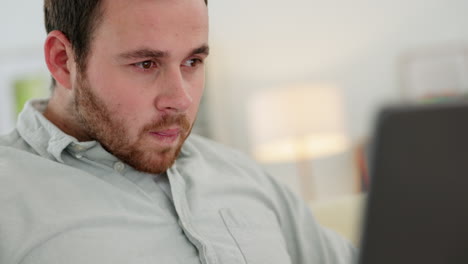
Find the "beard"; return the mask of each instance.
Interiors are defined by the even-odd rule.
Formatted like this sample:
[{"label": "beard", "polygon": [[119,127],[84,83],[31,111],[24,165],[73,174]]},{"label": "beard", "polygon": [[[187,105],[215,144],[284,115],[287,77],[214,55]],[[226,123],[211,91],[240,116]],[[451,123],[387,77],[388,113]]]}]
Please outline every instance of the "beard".
[{"label": "beard", "polygon": [[[97,141],[109,152],[122,161],[139,171],[154,174],[159,174],[164,172],[173,165],[181,150],[183,144],[190,133],[192,127],[186,115],[181,114],[163,115],[157,120],[144,125],[139,131],[135,140],[131,140],[128,132],[125,127],[125,123],[123,118],[112,113],[106,106],[103,100],[94,94],[85,73],[78,73],[74,99],[72,103],[72,107],[73,114],[80,124],[89,138]],[[180,134],[177,143],[174,147],[153,147],[143,141],[150,135],[150,131],[160,131],[171,127],[176,126],[180,128]]]}]

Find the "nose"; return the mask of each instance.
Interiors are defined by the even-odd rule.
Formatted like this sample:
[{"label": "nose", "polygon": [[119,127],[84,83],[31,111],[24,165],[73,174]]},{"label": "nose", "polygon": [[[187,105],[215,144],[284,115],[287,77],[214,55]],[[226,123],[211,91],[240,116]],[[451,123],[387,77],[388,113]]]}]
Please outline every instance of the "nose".
[{"label": "nose", "polygon": [[166,71],[163,77],[163,81],[160,83],[158,88],[159,92],[155,100],[155,105],[158,110],[162,112],[168,113],[184,113],[191,105],[193,100],[190,91],[190,87],[189,82],[183,78],[180,68]]}]

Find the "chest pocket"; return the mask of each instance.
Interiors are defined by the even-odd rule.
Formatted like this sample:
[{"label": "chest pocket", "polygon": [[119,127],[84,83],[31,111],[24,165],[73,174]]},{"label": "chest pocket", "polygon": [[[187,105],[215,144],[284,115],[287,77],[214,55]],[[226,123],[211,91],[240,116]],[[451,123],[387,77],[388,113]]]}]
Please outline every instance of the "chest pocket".
[{"label": "chest pocket", "polygon": [[273,264],[291,264],[289,255],[287,251],[285,242],[275,216],[271,211],[254,211],[250,212],[246,211],[237,211],[230,209],[221,209],[219,212],[224,223],[230,235],[238,247],[246,264],[262,264],[266,263]]}]

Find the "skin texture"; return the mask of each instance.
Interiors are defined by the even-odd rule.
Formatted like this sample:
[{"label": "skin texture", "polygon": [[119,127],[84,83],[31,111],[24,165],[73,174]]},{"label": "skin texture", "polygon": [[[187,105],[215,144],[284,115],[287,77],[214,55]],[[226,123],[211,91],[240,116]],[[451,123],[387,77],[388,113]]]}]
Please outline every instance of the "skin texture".
[{"label": "skin texture", "polygon": [[82,141],[96,140],[111,153],[137,170],[152,173],[161,173],[167,170],[174,162],[184,141],[189,134],[195,120],[204,85],[204,61],[208,55],[208,19],[207,8],[202,0],[105,0],[102,7],[104,11],[103,20],[94,33],[86,68],[81,71],[74,60],[73,50],[67,38],[60,31],[54,31],[49,34],[45,44],[45,55],[48,68],[58,83],[44,116],[66,133]]}]

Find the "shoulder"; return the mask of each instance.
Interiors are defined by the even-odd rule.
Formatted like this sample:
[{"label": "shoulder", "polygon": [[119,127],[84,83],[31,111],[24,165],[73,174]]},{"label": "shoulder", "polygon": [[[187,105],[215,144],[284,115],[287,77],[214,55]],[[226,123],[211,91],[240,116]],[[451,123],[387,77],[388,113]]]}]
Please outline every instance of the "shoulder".
[{"label": "shoulder", "polygon": [[23,150],[29,152],[34,152],[33,150],[21,136],[17,130],[16,129],[5,135],[0,135],[0,147],[8,147],[11,149]]},{"label": "shoulder", "polygon": [[176,163],[176,169],[182,176],[195,184],[198,184],[212,188],[223,189],[230,188],[242,190],[252,190],[252,193],[261,193],[270,199],[280,199],[281,193],[285,191],[289,191],[287,187],[269,174],[261,165],[244,153],[240,151],[199,136],[193,135],[187,140],[179,157]]},{"label": "shoulder", "polygon": [[28,182],[27,175],[35,174],[39,173],[43,169],[52,168],[51,161],[39,156],[23,138],[19,134],[16,129],[8,134],[0,136],[0,186],[8,188],[5,181],[16,181],[17,183],[23,181]]},{"label": "shoulder", "polygon": [[247,163],[251,165],[256,163],[246,154],[238,150],[233,148],[214,141],[210,139],[196,135],[191,135],[187,140],[185,145],[183,149],[187,154],[204,156],[205,158],[218,160],[219,159],[225,160],[226,162],[228,158],[230,162],[236,162]]},{"label": "shoulder", "polygon": [[[0,181],[8,179],[17,181],[22,179],[26,175],[34,175],[42,173],[40,172],[51,170],[58,166],[54,162],[30,152],[24,150],[13,145],[5,145],[1,144],[0,147]],[[0,182],[0,186],[6,186],[2,185]]]},{"label": "shoulder", "polygon": [[21,180],[22,176],[28,173],[32,168],[37,174],[38,170],[34,170],[34,166],[42,164],[45,159],[38,156],[19,134],[17,130],[14,130],[8,134],[0,136],[0,186],[7,186],[3,184],[5,180]]},{"label": "shoulder", "polygon": [[8,146],[0,145],[0,203],[1,205],[3,194],[17,192],[25,194],[30,193],[29,190],[32,186],[36,190],[49,190],[52,182],[56,185],[62,183],[66,185],[71,182],[84,179],[84,172],[75,168],[66,165],[46,158],[36,154],[36,153],[12,146]]},{"label": "shoulder", "polygon": [[0,146],[12,146],[16,145],[20,140],[21,142],[21,138],[17,130],[16,129],[7,134],[1,135],[0,136]]},{"label": "shoulder", "polygon": [[201,150],[206,154],[212,154],[213,152],[218,153],[223,152],[221,153],[233,155],[240,154],[238,151],[225,145],[219,143],[212,140],[195,134],[191,134],[187,139],[183,147],[187,150],[192,151],[195,149]]},{"label": "shoulder", "polygon": [[263,170],[259,165],[246,154],[240,151],[206,138],[196,135],[191,135],[185,143],[181,153],[182,159],[196,160],[199,162],[204,162],[210,165],[210,167],[214,167],[229,168],[247,170],[251,172],[261,173]]}]

